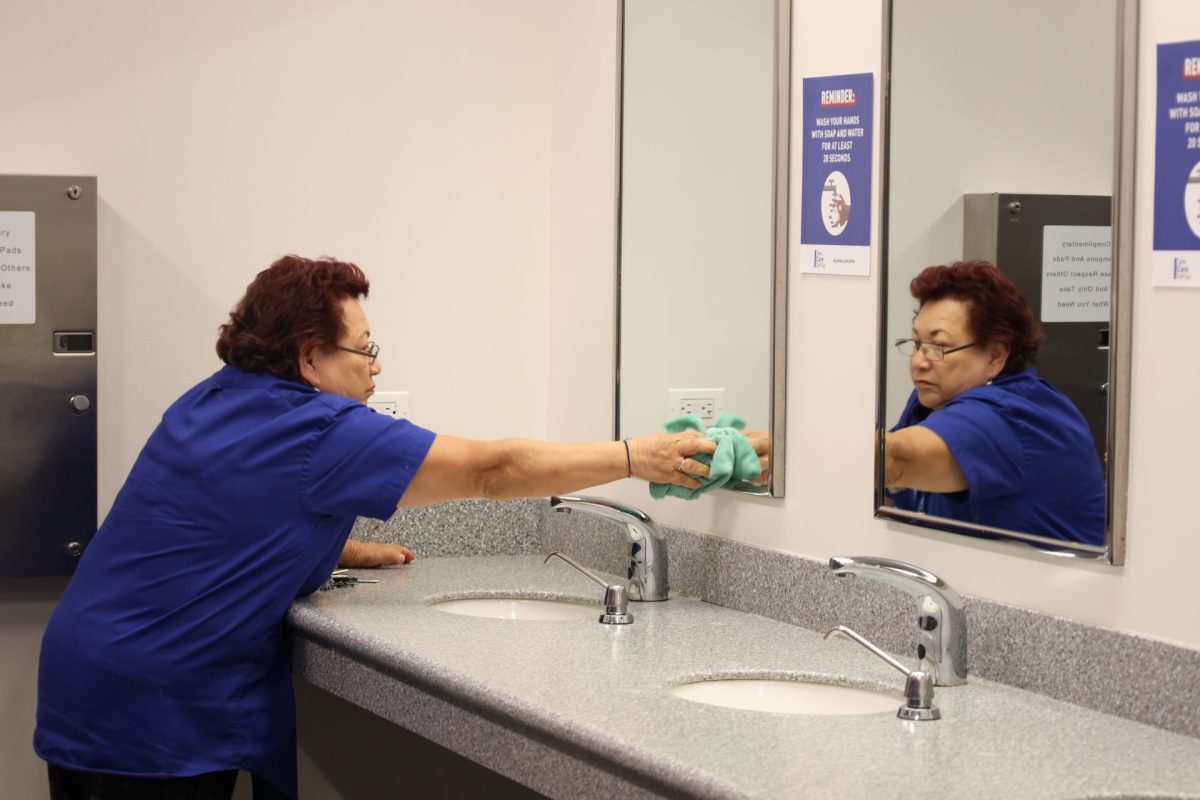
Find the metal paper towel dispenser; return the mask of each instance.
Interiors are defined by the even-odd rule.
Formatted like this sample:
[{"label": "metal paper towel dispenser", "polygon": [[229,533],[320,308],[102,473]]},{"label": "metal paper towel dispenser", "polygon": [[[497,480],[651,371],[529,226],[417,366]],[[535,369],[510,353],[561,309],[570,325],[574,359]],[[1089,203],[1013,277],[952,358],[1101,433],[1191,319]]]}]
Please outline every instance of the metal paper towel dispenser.
[{"label": "metal paper towel dispenser", "polygon": [[995,264],[1021,289],[1046,334],[1036,365],[1038,374],[1068,396],[1085,416],[1107,473],[1107,406],[1112,248],[1111,217],[1112,204],[1109,196],[989,193],[964,195],[963,255],[965,260],[981,259]]},{"label": "metal paper towel dispenser", "polygon": [[78,559],[97,529],[97,180],[93,177],[0,175],[0,373],[3,387],[0,391],[0,576],[51,576],[72,574]]}]

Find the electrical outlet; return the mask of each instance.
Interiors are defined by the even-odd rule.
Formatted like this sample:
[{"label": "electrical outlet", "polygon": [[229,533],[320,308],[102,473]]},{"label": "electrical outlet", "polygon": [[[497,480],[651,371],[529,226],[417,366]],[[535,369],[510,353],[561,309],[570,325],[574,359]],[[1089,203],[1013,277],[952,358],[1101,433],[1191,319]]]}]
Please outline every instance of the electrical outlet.
[{"label": "electrical outlet", "polygon": [[712,425],[724,412],[724,388],[703,388],[701,389],[669,389],[667,418],[672,419],[683,415],[692,414],[698,416],[707,424]]},{"label": "electrical outlet", "polygon": [[409,415],[409,392],[377,392],[368,398],[368,406],[378,413],[397,419],[407,419]]}]

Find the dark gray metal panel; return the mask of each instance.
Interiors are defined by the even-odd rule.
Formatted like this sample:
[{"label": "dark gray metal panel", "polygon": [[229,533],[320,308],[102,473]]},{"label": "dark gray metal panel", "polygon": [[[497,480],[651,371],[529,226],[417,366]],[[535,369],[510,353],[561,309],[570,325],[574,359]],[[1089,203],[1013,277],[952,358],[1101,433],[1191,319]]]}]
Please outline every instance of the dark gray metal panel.
[{"label": "dark gray metal panel", "polygon": [[[1040,317],[1042,302],[1043,231],[1046,226],[1109,226],[1111,222],[1111,199],[1105,195],[996,194],[964,195],[964,256],[990,261],[1010,277],[1025,295],[1036,317]],[[1077,406],[1087,422],[1107,471],[1108,345],[1109,322],[1045,322],[1039,319],[1046,335],[1037,362],[1038,374],[1069,397]]]},{"label": "dark gray metal panel", "polygon": [[97,363],[97,182],[95,177],[0,175],[0,211],[26,211],[35,213],[36,319],[32,324],[0,324],[0,372],[3,388],[0,392],[0,576],[72,575],[80,552],[92,538],[97,528]]}]

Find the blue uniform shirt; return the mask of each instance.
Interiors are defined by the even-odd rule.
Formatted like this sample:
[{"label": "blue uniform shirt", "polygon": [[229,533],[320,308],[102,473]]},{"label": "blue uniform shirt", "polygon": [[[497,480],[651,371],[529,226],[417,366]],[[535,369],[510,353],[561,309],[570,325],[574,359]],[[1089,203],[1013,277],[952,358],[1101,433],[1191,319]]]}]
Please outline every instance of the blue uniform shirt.
[{"label": "blue uniform shirt", "polygon": [[289,794],[296,793],[294,707],[282,622],[292,600],[319,588],[332,572],[357,515],[388,519],[431,446],[436,434],[406,422],[385,417],[350,399],[314,391],[306,385],[227,366],[176,400],[150,437],[48,623],[42,644],[35,749],[46,762],[79,770],[150,777],[183,776],[236,768],[255,773]]},{"label": "blue uniform shirt", "polygon": [[1092,545],[1105,544],[1106,497],[1103,471],[1088,425],[1072,402],[1029,368],[1015,375],[1001,375],[990,384],[964,391],[934,412],[919,404],[914,390],[894,431],[917,423],[933,431],[945,442],[968,480],[967,491],[943,494],[907,490],[888,492],[899,509],[921,511],[930,515]]}]

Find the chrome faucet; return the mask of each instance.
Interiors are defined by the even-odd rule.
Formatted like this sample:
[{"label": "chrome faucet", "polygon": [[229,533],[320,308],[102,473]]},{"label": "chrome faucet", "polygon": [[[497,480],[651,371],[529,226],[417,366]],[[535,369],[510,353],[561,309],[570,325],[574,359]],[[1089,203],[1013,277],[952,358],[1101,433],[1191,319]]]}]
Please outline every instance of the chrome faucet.
[{"label": "chrome faucet", "polygon": [[574,510],[606,518],[624,525],[630,537],[628,574],[629,582],[629,599],[637,601],[662,601],[668,599],[668,567],[667,542],[648,515],[636,508],[603,498],[590,496],[555,496],[550,498],[551,508],[557,512],[570,512]]},{"label": "chrome faucet", "polygon": [[860,576],[892,585],[917,598],[918,606],[918,638],[917,655],[920,662],[920,671],[933,675],[935,684],[939,686],[961,685],[967,682],[967,622],[962,598],[939,577],[925,570],[905,562],[873,557],[832,557],[829,562],[830,569],[839,577]]}]

